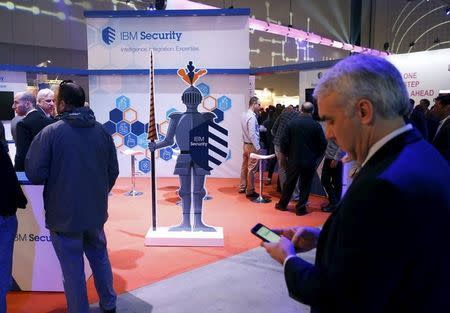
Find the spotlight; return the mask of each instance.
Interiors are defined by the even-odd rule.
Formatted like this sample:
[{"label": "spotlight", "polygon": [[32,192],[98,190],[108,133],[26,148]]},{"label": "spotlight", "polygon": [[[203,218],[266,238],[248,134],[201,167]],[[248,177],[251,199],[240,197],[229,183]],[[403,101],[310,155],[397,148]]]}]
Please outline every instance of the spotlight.
[{"label": "spotlight", "polygon": [[383,46],[384,51],[387,51],[388,50],[390,46],[389,42],[385,42]]},{"label": "spotlight", "polygon": [[440,39],[438,38],[437,38],[432,42],[436,44],[440,43]]},{"label": "spotlight", "polygon": [[409,43],[409,47],[413,47],[415,44],[415,42],[413,41]]},{"label": "spotlight", "polygon": [[165,10],[167,5],[167,0],[155,0],[155,1],[154,5],[156,10]]},{"label": "spotlight", "polygon": [[446,16],[450,16],[450,7],[447,7],[445,12]]}]

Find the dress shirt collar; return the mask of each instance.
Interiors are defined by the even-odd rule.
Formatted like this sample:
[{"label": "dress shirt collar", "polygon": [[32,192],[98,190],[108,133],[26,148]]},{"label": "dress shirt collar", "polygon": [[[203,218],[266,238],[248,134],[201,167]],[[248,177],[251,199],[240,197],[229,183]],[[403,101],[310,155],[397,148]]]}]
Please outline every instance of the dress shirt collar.
[{"label": "dress shirt collar", "polygon": [[25,117],[29,115],[31,112],[36,111],[38,111],[34,108],[32,109],[25,114]]},{"label": "dress shirt collar", "polygon": [[387,143],[394,138],[400,135],[401,134],[413,129],[412,125],[411,124],[407,124],[393,131],[384,137],[382,138],[370,147],[368,154],[361,166],[362,167],[366,164],[373,155]]}]

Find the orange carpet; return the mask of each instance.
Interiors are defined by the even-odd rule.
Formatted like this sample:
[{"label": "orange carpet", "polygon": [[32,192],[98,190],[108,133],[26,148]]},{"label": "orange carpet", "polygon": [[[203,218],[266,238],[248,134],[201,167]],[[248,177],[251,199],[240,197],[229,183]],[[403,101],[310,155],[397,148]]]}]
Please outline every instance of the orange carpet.
[{"label": "orange carpet", "polygon": [[[249,232],[250,228],[259,222],[271,227],[297,225],[317,226],[323,224],[328,214],[320,212],[320,206],[328,200],[321,197],[310,196],[309,214],[299,217],[291,212],[281,212],[274,209],[274,205],[278,201],[279,195],[272,186],[266,187],[264,194],[272,196],[272,202],[267,204],[257,204],[246,199],[245,195],[237,193],[239,179],[230,179],[208,178],[206,185],[209,194],[213,199],[204,202],[204,222],[213,226],[220,226],[224,228],[224,247],[144,247],[144,237],[151,223],[150,178],[137,178],[137,190],[144,191],[144,195],[137,197],[127,197],[122,194],[130,189],[130,178],[119,178],[110,197],[109,208],[110,217],[105,226],[109,253],[113,269],[115,290],[120,294],[199,267],[242,252],[257,247],[261,242]],[[8,313],[65,313],[65,299],[63,293],[29,292],[12,292],[7,295]],[[179,199],[176,194],[178,178],[159,178],[157,190],[158,226],[176,225],[181,217],[181,207],[175,204]],[[92,278],[88,282],[88,294],[91,303],[98,301]],[[294,202],[288,207],[293,210]]]}]

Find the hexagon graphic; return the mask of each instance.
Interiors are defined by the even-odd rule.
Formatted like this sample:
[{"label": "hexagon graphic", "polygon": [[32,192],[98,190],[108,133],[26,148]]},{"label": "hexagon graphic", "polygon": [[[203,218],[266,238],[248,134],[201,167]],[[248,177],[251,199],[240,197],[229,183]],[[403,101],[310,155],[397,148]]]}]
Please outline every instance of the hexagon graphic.
[{"label": "hexagon graphic", "polygon": [[123,120],[123,112],[120,110],[116,108],[112,110],[111,110],[109,114],[109,118],[112,122],[117,123]]},{"label": "hexagon graphic", "polygon": [[144,133],[144,124],[142,122],[138,121],[132,123],[131,128],[131,132],[137,136],[138,136]]},{"label": "hexagon graphic", "polygon": [[124,121],[120,121],[117,125],[117,133],[122,134],[120,135],[124,136],[131,132],[131,128],[130,124]]},{"label": "hexagon graphic", "polygon": [[112,135],[112,138],[114,142],[116,148],[118,148],[122,146],[123,146],[123,138],[125,138],[121,135],[117,133],[116,133]]},{"label": "hexagon graphic", "polygon": [[210,112],[214,110],[217,106],[217,102],[216,98],[215,98],[211,96],[208,96],[203,99],[202,104],[203,108]]},{"label": "hexagon graphic", "polygon": [[163,160],[168,161],[172,158],[173,154],[173,150],[170,148],[159,149],[160,156]]},{"label": "hexagon graphic", "polygon": [[224,119],[224,112],[218,108],[217,108],[212,111],[212,112],[216,114],[216,118],[214,118],[214,121],[217,123],[219,123],[223,121]]},{"label": "hexagon graphic", "polygon": [[116,133],[116,124],[110,121],[107,121],[107,122],[103,124],[104,129],[109,133],[107,134],[114,135],[112,134]]},{"label": "hexagon graphic", "polygon": [[158,137],[157,141],[163,141],[165,139],[165,135],[164,135],[160,133],[158,133]]},{"label": "hexagon graphic", "polygon": [[138,143],[137,142],[137,136],[131,133],[129,133],[129,134],[125,136],[124,141],[125,145],[130,148],[131,148],[135,147]]},{"label": "hexagon graphic", "polygon": [[130,108],[124,111],[124,120],[130,123],[132,123],[136,121],[137,119],[137,112],[133,109]]},{"label": "hexagon graphic", "polygon": [[201,83],[195,87],[197,87],[200,91],[203,97],[204,97],[208,96],[210,92],[210,88],[207,84],[203,83]]},{"label": "hexagon graphic", "polygon": [[169,124],[169,122],[167,121],[165,121],[159,124],[159,132],[165,136],[167,133],[168,128]]},{"label": "hexagon graphic", "polygon": [[[99,76],[99,87],[100,89],[109,93],[118,93],[122,88],[122,77],[119,75],[101,75],[103,76]],[[116,106],[117,108],[122,109],[117,105],[117,101],[120,97],[116,99]]]},{"label": "hexagon graphic", "polygon": [[168,119],[170,115],[171,114],[175,112],[179,112],[178,110],[174,108],[170,108],[170,109],[166,111],[166,119]]},{"label": "hexagon graphic", "polygon": [[115,103],[116,103],[116,107],[122,111],[124,111],[130,107],[130,99],[127,97],[123,95],[119,96],[121,97],[116,98]]},{"label": "hexagon graphic", "polygon": [[137,136],[137,144],[141,147],[145,149],[149,148],[148,147],[148,144],[147,133],[142,133],[142,134]]},{"label": "hexagon graphic", "polygon": [[226,96],[222,96],[218,99],[217,104],[218,102],[218,107],[220,110],[225,111],[231,108],[231,106],[232,102],[230,98]]},{"label": "hexagon graphic", "polygon": [[140,160],[138,164],[138,167],[141,172],[145,173],[149,173],[151,170],[151,161],[147,158],[143,158],[145,159]]}]

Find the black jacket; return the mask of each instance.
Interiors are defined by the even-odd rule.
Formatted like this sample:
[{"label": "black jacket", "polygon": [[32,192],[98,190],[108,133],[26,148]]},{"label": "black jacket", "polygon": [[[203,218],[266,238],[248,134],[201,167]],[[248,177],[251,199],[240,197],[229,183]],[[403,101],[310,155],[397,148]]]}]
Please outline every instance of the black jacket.
[{"label": "black jacket", "polygon": [[16,128],[16,153],[14,166],[16,171],[24,171],[24,166],[25,158],[31,143],[34,137],[45,127],[53,122],[53,120],[48,118],[43,114],[41,110],[37,110],[31,112],[25,117],[17,123]]},{"label": "black jacket", "polygon": [[290,296],[312,306],[312,312],[354,313],[400,313],[450,312],[450,225],[450,168],[440,155],[416,131],[412,130],[395,137],[374,154],[356,177],[335,211],[326,222],[319,237],[315,265],[308,264],[300,258],[288,259],[285,268],[285,276]]},{"label": "black jacket", "polygon": [[450,119],[447,119],[439,130],[438,132],[433,139],[432,142],[433,145],[449,163],[450,165]]},{"label": "black jacket", "polygon": [[17,208],[25,208],[27,201],[26,197],[24,195],[20,186],[11,160],[3,145],[0,145],[0,171],[1,175],[0,184],[0,216],[10,216],[16,213]]}]

